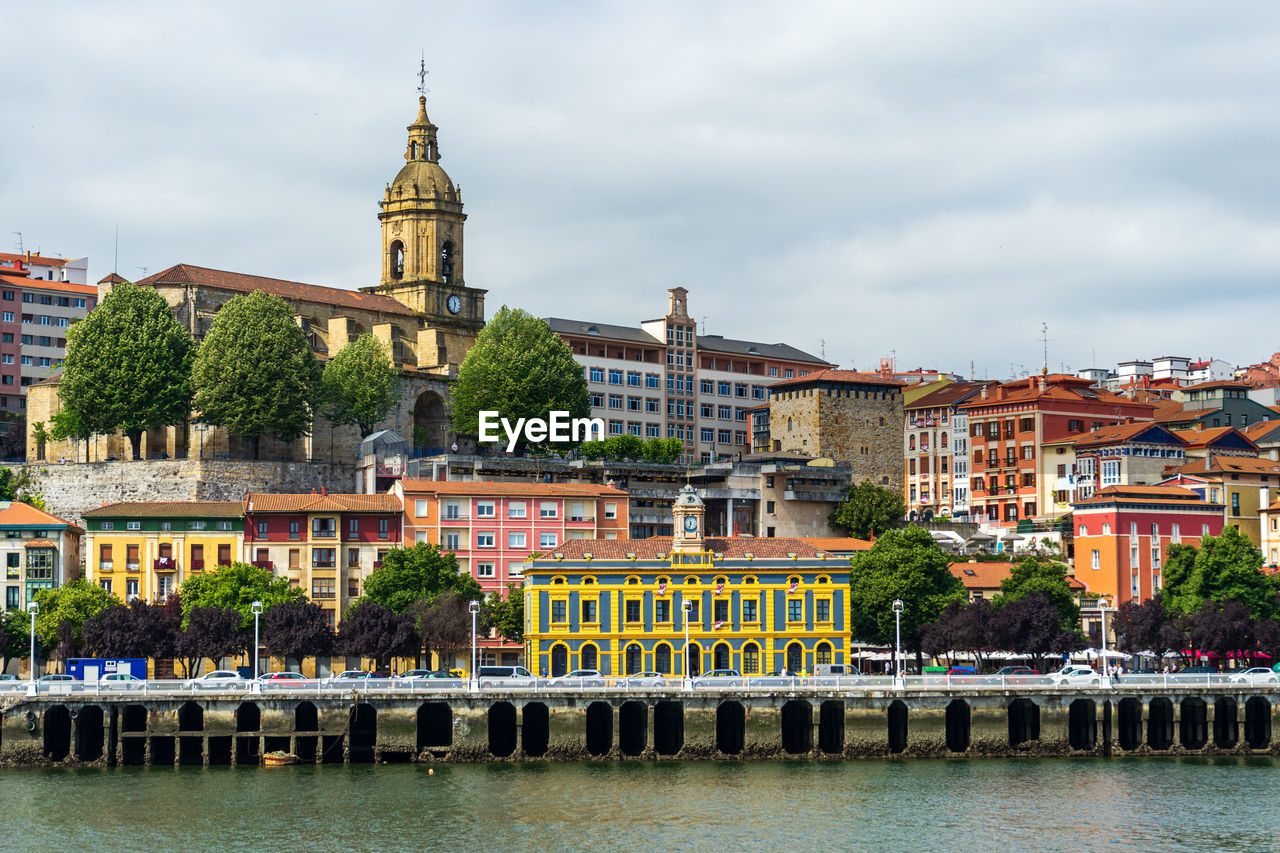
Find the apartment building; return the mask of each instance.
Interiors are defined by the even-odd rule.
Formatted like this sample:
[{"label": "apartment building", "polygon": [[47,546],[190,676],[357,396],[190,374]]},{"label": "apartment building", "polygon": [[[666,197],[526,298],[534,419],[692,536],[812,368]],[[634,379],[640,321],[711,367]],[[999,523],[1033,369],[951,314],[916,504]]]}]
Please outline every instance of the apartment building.
[{"label": "apartment building", "polygon": [[59,587],[80,575],[80,545],[83,529],[63,519],[24,503],[0,501],[0,549],[5,565],[4,589],[5,593],[4,606],[5,610],[22,610],[37,591]]},{"label": "apartment building", "polygon": [[71,261],[26,253],[21,255],[0,253],[0,411],[26,412],[26,387],[55,375],[65,358],[67,329],[96,305],[98,293],[95,287],[85,284],[87,259]]},{"label": "apartment building", "polygon": [[1261,545],[1261,510],[1270,506],[1280,484],[1280,463],[1269,459],[1243,456],[1212,454],[1206,457],[1190,459],[1183,465],[1169,469],[1166,478],[1160,485],[1181,487],[1195,492],[1201,499],[1217,506],[1223,523],[1236,525],[1242,534],[1256,545]]},{"label": "apartment building", "polygon": [[957,433],[954,421],[959,405],[974,396],[984,386],[980,383],[954,382],[930,389],[904,405],[904,433],[903,438],[904,470],[904,501],[910,514],[925,520],[938,516],[955,516],[953,483],[963,480],[967,491],[967,467],[962,471],[955,470],[954,465],[958,458],[952,447],[954,441],[964,438],[963,433]]},{"label": "apartment building", "polygon": [[1057,373],[987,387],[959,407],[968,414],[971,449],[970,507],[972,520],[985,521],[988,525],[1011,526],[1023,519],[1049,518],[1041,494],[1040,462],[1046,444],[1133,420],[1150,420],[1154,407],[1093,388],[1089,380]]},{"label": "apartment building", "polygon": [[324,607],[332,626],[340,622],[342,611],[362,594],[364,580],[380,565],[387,552],[402,545],[402,508],[399,498],[392,494],[273,494],[249,493],[241,507],[244,520],[244,550],[247,561],[289,580],[291,585],[302,588],[312,601]]},{"label": "apartment building", "polygon": [[774,383],[832,365],[819,358],[783,343],[767,344],[698,333],[696,324],[689,311],[686,288],[673,288],[668,291],[668,311],[663,317],[642,322],[638,328],[549,317],[546,322],[571,348],[587,379],[591,402],[591,417],[605,420],[608,434],[676,438],[685,442],[688,461],[706,462],[750,452],[752,424],[748,413],[751,408],[768,400],[767,388]]}]

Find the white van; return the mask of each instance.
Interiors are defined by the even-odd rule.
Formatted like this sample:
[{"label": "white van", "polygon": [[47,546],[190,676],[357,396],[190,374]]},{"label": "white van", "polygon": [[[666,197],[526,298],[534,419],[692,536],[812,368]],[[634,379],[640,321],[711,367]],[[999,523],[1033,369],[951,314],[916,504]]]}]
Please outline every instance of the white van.
[{"label": "white van", "polygon": [[815,676],[861,676],[861,672],[857,666],[846,664],[820,664],[815,666]]}]

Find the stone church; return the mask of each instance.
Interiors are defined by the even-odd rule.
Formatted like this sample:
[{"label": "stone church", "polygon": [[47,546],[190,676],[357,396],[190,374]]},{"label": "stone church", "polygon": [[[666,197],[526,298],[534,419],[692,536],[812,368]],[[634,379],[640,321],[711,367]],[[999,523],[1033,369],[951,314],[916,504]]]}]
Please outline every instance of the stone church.
[{"label": "stone church", "polygon": [[[137,282],[159,292],[199,344],[220,308],[233,297],[258,290],[281,296],[290,306],[318,358],[324,361],[362,333],[372,333],[390,352],[401,377],[401,400],[381,427],[393,429],[420,445],[445,448],[454,440],[448,415],[448,384],[484,323],[484,290],[467,286],[464,274],[464,222],[461,190],[441,167],[436,127],[427,116],[425,96],[419,98],[417,117],[408,128],[405,164],[386,187],[378,216],[381,223],[381,283],[355,291],[226,271],[180,263]],[[89,442],[36,440],[36,423],[49,427],[60,406],[57,375],[28,389],[27,454],[28,462],[99,462],[131,458],[130,442],[123,434],[96,437]],[[186,424],[151,431],[144,436],[143,451],[146,459],[247,459],[251,445],[197,418]],[[263,437],[260,453],[263,460],[312,461],[343,465],[354,463],[360,438],[355,427],[333,425],[317,415],[311,435],[289,444]],[[99,302],[121,278],[113,274],[99,282]]]}]

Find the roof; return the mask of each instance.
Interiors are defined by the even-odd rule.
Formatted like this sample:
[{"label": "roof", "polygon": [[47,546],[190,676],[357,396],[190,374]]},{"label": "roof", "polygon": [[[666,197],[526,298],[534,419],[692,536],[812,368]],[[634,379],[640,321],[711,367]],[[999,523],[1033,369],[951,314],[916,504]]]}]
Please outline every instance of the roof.
[{"label": "roof", "polygon": [[554,333],[565,335],[575,335],[597,337],[604,339],[626,341],[654,346],[666,346],[661,341],[639,328],[558,318],[544,318]]},{"label": "roof", "polygon": [[592,497],[607,496],[628,497],[628,492],[611,486],[594,484],[497,482],[473,482],[439,481],[416,479],[403,479],[401,483],[405,494],[437,494],[481,496],[544,497]]},{"label": "roof", "polygon": [[784,343],[769,344],[725,338],[717,335],[698,335],[696,341],[696,349],[735,355],[748,355],[785,361],[804,362],[826,366],[829,362]]},{"label": "roof", "polygon": [[962,401],[971,395],[979,392],[986,383],[957,382],[949,384],[925,394],[910,403],[904,404],[904,409],[912,409],[935,408],[949,406]]},{"label": "roof", "polygon": [[1118,485],[1104,487],[1096,492],[1093,497],[1077,501],[1075,505],[1076,509],[1085,508],[1094,505],[1106,505],[1119,502],[1138,502],[1171,501],[1201,504],[1217,508],[1217,504],[1210,504],[1194,491],[1178,486],[1165,485],[1157,486],[1142,486]]},{"label": "roof", "polygon": [[1152,422],[1144,421],[1132,423],[1108,426],[1074,438],[1071,442],[1076,448],[1089,447],[1139,441],[1172,444],[1183,444],[1184,440],[1178,434]]},{"label": "roof", "polygon": [[1213,473],[1258,474],[1280,474],[1280,462],[1264,458],[1229,456],[1211,454],[1207,457],[1194,459],[1184,465],[1165,469],[1168,474],[1176,473],[1192,475],[1200,475]]},{"label": "roof", "polygon": [[390,494],[349,494],[305,493],[295,494],[251,493],[246,498],[245,513],[266,512],[390,512],[398,514],[403,510],[397,496]]},{"label": "roof", "polygon": [[1128,398],[1093,388],[1090,380],[1063,374],[1052,374],[1043,377],[1035,376],[1003,384],[994,384],[985,397],[979,394],[959,406],[963,409],[977,409],[985,407],[1001,407],[1020,402],[1035,402],[1041,400],[1080,401],[1113,406],[1120,410],[1127,410],[1135,415],[1139,413],[1146,417],[1153,410],[1151,405],[1134,401]]},{"label": "roof", "polygon": [[43,548],[54,548],[56,547],[55,543],[48,539],[36,539],[24,543],[24,549]]},{"label": "roof", "polygon": [[[568,560],[582,560],[585,554],[591,554],[593,559],[616,560],[629,559],[629,553],[641,560],[669,560],[673,537],[655,537],[642,539],[573,539],[565,541],[551,552]],[[813,558],[827,553],[802,539],[790,538],[768,538],[735,537],[731,538],[709,538],[704,541],[706,550],[731,559],[740,559],[751,553],[756,558],[788,558],[793,554],[802,558]]]},{"label": "roof", "polygon": [[1241,390],[1248,390],[1250,387],[1248,383],[1229,380],[1218,380],[1205,382],[1187,386],[1182,389],[1185,391],[1206,390],[1218,388],[1225,388]]},{"label": "roof", "polygon": [[811,372],[802,376],[775,382],[769,386],[771,390],[793,386],[821,383],[867,384],[898,388],[905,387],[907,383],[884,377],[878,374],[828,368]]},{"label": "roof", "polygon": [[163,501],[159,502],[124,502],[109,504],[84,512],[83,518],[103,518],[122,517],[141,518],[164,517],[220,517],[227,518],[242,517],[244,504],[240,501]]},{"label": "roof", "polygon": [[83,296],[97,296],[98,291],[96,286],[78,284],[67,282],[53,281],[37,278],[30,278],[20,283],[25,290],[42,291],[50,291],[77,294]]},{"label": "roof", "polygon": [[58,525],[71,526],[69,522],[59,517],[25,503],[14,501],[12,502],[0,502],[0,526],[11,525],[28,525],[51,526]]},{"label": "roof", "polygon": [[803,541],[818,549],[831,553],[861,551],[866,551],[870,549],[873,543],[869,540],[847,537],[802,537]]},{"label": "roof", "polygon": [[178,264],[141,280],[136,284],[155,287],[164,286],[195,286],[246,293],[262,291],[290,300],[310,302],[362,310],[417,317],[417,312],[393,298],[383,295],[303,283],[201,267],[188,264]]},{"label": "roof", "polygon": [[1175,430],[1175,434],[1191,448],[1201,448],[1216,445],[1221,445],[1256,450],[1257,446],[1245,435],[1233,427],[1213,427],[1215,428]]},{"label": "roof", "polygon": [[[956,562],[949,565],[950,572],[959,578],[967,590],[991,590],[998,589],[1002,581],[1010,576],[1014,563],[1010,562],[985,562]],[[1074,577],[1067,576],[1068,587],[1074,591],[1079,591],[1087,588],[1085,584]]]},{"label": "roof", "polygon": [[1280,440],[1280,434],[1273,434],[1280,430],[1280,420],[1259,421],[1241,430],[1248,438],[1256,444],[1263,442],[1269,442]]},{"label": "roof", "polygon": [[113,284],[122,283],[128,281],[127,279],[115,272],[113,272],[99,280],[98,284]]},{"label": "roof", "polygon": [[65,266],[72,259],[58,258],[53,258],[27,252],[19,254],[0,252],[0,262],[6,262],[19,261],[23,263],[51,267],[58,267]]}]

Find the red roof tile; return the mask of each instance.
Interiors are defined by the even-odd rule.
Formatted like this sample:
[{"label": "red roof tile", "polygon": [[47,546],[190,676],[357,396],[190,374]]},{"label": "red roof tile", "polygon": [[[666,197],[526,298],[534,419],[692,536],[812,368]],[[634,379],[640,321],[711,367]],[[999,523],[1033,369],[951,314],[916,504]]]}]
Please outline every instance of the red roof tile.
[{"label": "red roof tile", "polygon": [[826,368],[810,372],[802,376],[775,382],[769,386],[771,390],[790,386],[810,384],[818,382],[858,384],[869,384],[893,387],[905,387],[906,383],[872,373],[863,373],[855,371]]},{"label": "red roof tile", "polygon": [[[615,560],[629,559],[628,555],[633,553],[638,560],[669,560],[673,537],[655,537],[643,539],[570,539],[545,554],[543,559],[558,553],[566,560],[581,560],[588,552],[594,559]],[[828,553],[801,539],[734,537],[730,538],[710,538],[705,540],[705,550],[723,555],[727,558],[741,559],[750,553],[756,558],[787,558],[794,553],[797,558],[810,559]]]},{"label": "red roof tile", "polygon": [[57,516],[24,503],[14,501],[4,505],[0,501],[0,525],[69,525],[69,522]]},{"label": "red roof tile", "polygon": [[214,517],[231,518],[243,516],[243,503],[239,501],[167,501],[165,502],[123,502],[110,504],[84,512],[82,517],[89,518],[132,517],[137,518],[166,517]]},{"label": "red roof tile", "polygon": [[428,494],[484,496],[571,497],[596,497],[605,496],[628,497],[628,492],[614,487],[596,484],[562,483],[480,482],[439,481],[416,479],[404,479],[401,484],[406,494]]},{"label": "red roof tile", "polygon": [[266,512],[385,512],[400,513],[403,508],[394,494],[322,494],[310,493],[296,494],[250,493],[247,497],[247,513]]}]

